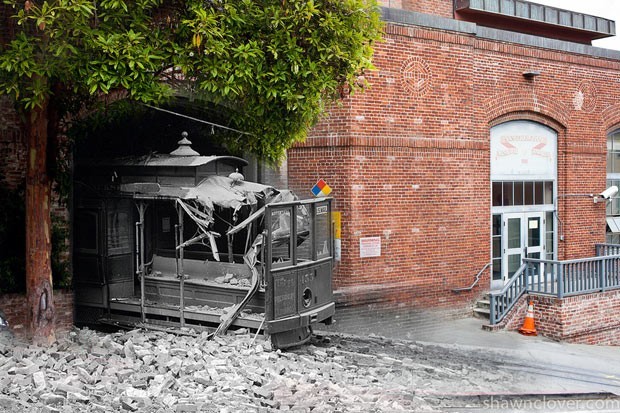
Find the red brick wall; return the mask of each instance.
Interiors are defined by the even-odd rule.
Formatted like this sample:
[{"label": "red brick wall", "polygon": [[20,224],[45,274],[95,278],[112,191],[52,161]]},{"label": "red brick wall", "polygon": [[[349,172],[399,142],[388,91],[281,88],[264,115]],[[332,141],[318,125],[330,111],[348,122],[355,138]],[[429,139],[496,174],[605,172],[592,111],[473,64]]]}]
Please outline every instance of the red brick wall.
[{"label": "red brick wall", "polygon": [[[335,209],[342,212],[342,259],[334,279],[335,289],[361,296],[384,288],[385,299],[403,302],[416,306],[450,306],[464,304],[488,286],[488,272],[474,293],[454,295],[450,289],[469,285],[475,275],[490,259],[490,173],[489,130],[492,125],[512,119],[530,119],[549,125],[558,132],[558,194],[577,194],[599,192],[606,187],[605,155],[607,131],[620,124],[619,91],[610,80],[620,74],[620,61],[485,40],[471,35],[414,26],[388,24],[385,30],[385,41],[377,45],[374,61],[377,70],[365,75],[371,87],[346,99],[343,106],[332,110],[314,130],[306,142],[288,151],[289,187],[305,195],[320,176],[334,189]],[[605,207],[587,198],[567,197],[558,201],[564,241],[559,241],[559,259],[593,256],[595,243],[605,241]],[[359,238],[380,235],[382,242],[382,257],[359,259]],[[522,72],[534,68],[542,73],[533,80],[524,79]]]},{"label": "red brick wall", "polygon": [[[0,295],[0,309],[4,312],[7,317],[11,331],[18,336],[23,337],[27,327],[27,303],[26,296],[22,294],[8,294],[4,295]],[[74,299],[72,291],[55,290],[53,293],[53,299],[56,312],[56,332],[61,333],[69,331],[73,326],[73,305]]]},{"label": "red brick wall", "polygon": [[379,3],[381,6],[429,14],[438,15],[444,17],[453,18],[453,0],[380,0]]},{"label": "red brick wall", "polygon": [[453,17],[453,0],[402,0],[402,8],[406,10],[430,14],[451,18]]},{"label": "red brick wall", "polygon": [[618,316],[620,312],[620,290],[588,294],[559,299],[555,297],[549,297],[533,295],[522,297],[515,307],[515,311],[511,311],[503,323],[505,330],[517,330],[522,326],[526,315],[527,303],[531,301],[534,305],[534,312],[535,328],[539,334],[553,339],[573,343],[607,345],[620,345],[620,320]]},{"label": "red brick wall", "polygon": [[25,161],[26,151],[24,138],[21,132],[19,119],[10,101],[4,96],[0,96],[0,160],[0,177],[4,177],[5,182],[0,182],[3,185],[7,185],[11,188],[15,188],[21,184],[25,178]]},{"label": "red brick wall", "polygon": [[484,325],[483,328],[487,330],[494,331],[503,330],[501,329],[510,330],[517,330],[522,327],[525,317],[528,306],[529,300],[529,296],[523,295],[517,302],[513,307],[506,315],[501,322],[493,326],[489,325]]}]

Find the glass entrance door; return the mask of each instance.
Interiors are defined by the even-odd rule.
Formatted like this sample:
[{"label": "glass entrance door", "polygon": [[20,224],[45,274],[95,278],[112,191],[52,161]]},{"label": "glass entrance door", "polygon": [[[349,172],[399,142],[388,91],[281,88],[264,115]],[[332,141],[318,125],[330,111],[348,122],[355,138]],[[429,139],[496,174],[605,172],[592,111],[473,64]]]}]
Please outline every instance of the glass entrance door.
[{"label": "glass entrance door", "polygon": [[[540,212],[532,213],[512,213],[503,215],[503,226],[504,230],[502,258],[503,277],[504,283],[510,279],[522,264],[522,258],[530,258],[539,259],[544,257],[544,213]],[[533,275],[538,275],[536,270]]]}]

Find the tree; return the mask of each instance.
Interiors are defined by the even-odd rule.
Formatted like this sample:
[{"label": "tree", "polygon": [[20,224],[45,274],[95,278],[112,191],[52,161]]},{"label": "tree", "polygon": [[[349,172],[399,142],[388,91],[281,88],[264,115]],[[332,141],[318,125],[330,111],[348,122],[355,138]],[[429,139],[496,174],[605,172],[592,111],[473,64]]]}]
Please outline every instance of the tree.
[{"label": "tree", "polygon": [[339,97],[343,90],[355,90],[358,75],[371,68],[372,43],[381,37],[381,24],[375,0],[99,0],[65,0],[31,1],[3,0],[5,11],[12,11],[11,29],[4,41],[0,35],[0,93],[11,95],[23,119],[28,151],[26,191],[26,274],[32,336],[37,343],[54,340],[54,318],[50,261],[50,171],[54,170],[61,121],[98,101],[96,97],[117,92],[140,102],[162,102],[176,86],[186,88],[211,101],[228,107],[235,127],[248,133],[229,137],[227,144],[233,150],[241,148],[275,163],[293,143],[303,139],[326,105]]}]

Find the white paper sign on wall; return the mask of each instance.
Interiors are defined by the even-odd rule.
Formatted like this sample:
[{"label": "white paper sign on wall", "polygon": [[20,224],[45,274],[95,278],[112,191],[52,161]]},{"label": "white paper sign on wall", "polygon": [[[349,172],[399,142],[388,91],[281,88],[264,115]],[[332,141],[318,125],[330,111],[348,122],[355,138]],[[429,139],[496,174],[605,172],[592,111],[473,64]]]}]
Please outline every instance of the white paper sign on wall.
[{"label": "white paper sign on wall", "polygon": [[367,237],[365,238],[360,238],[360,258],[372,257],[376,257],[381,256],[381,237]]}]

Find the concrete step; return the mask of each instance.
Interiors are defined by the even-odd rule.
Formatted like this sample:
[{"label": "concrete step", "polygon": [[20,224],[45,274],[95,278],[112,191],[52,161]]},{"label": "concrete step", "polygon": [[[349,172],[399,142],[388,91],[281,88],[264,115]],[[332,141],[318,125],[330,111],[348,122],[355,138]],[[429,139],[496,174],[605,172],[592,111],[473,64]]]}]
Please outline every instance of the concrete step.
[{"label": "concrete step", "polygon": [[481,300],[476,301],[476,308],[490,308],[490,300],[481,299]]},{"label": "concrete step", "polygon": [[473,309],[473,313],[475,317],[483,319],[489,320],[490,316],[490,309],[488,308],[479,308],[477,307]]}]

